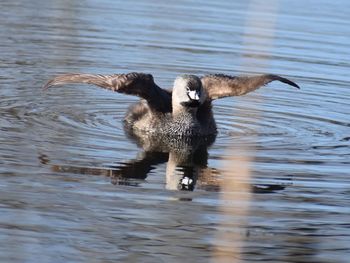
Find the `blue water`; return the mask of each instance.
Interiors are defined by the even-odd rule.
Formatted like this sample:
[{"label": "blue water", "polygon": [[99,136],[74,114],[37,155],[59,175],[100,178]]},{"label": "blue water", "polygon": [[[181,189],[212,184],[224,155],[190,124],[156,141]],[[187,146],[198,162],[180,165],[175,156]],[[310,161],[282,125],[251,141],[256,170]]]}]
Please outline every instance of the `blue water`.
[{"label": "blue water", "polygon": [[[349,207],[350,183],[350,122],[349,114],[350,1],[234,1],[178,1],[173,3],[140,0],[131,2],[106,0],[102,1],[5,1],[0,2],[0,255],[0,262],[267,262],[347,262],[350,255]],[[200,155],[201,172],[192,191],[180,191],[177,186],[185,171],[175,168],[178,153],[162,153],[147,173],[132,172],[129,176],[121,176],[121,171],[146,158],[148,145],[138,145],[124,134],[122,120],[126,110],[137,98],[110,92],[92,86],[76,85],[56,87],[44,92],[40,88],[51,77],[64,72],[121,73],[132,71],[151,73],[160,87],[171,88],[176,75],[187,73],[202,75],[211,73],[240,74],[276,73],[291,79],[301,86],[300,91],[280,83],[274,83],[246,96],[222,99],[214,103],[215,118],[218,125],[218,134],[214,143]],[[239,170],[239,157],[248,160],[249,176]]]}]

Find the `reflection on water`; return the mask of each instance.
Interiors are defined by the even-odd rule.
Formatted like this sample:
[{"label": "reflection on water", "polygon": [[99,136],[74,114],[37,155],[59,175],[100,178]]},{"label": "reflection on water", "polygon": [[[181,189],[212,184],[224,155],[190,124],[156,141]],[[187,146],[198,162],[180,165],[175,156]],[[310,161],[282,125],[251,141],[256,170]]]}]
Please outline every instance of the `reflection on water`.
[{"label": "reflection on water", "polygon": [[[349,1],[275,1],[277,6],[265,5],[264,10],[251,7],[260,1],[177,1],[172,3],[143,1],[127,2],[105,0],[101,1],[8,1],[1,1],[0,24],[0,262],[117,262],[207,262],[236,253],[235,259],[247,262],[347,262],[350,255],[349,202],[350,111],[348,82],[350,31],[348,19],[350,8]],[[159,137],[137,142],[124,134],[122,120],[127,108],[136,99],[92,87],[77,85],[58,87],[43,93],[41,87],[49,77],[65,72],[120,73],[138,71],[152,73],[161,87],[170,87],[176,75],[186,73],[196,74],[219,73],[233,74],[266,72],[279,74],[294,80],[303,88],[298,92],[276,82],[244,97],[228,98],[214,103],[214,111],[219,133],[215,139],[204,141],[161,141]],[[240,173],[229,169],[239,158],[251,160],[249,180]],[[232,145],[239,149],[232,153],[226,150]],[[268,47],[260,44],[263,39],[271,41]],[[274,23],[274,32],[265,27]]]},{"label": "reflection on water", "polygon": [[[110,177],[112,184],[132,186],[140,186],[140,180],[145,180],[152,170],[153,170],[160,164],[166,163],[165,176],[165,188],[169,190],[178,190],[193,191],[195,187],[209,191],[220,191],[221,180],[220,172],[216,169],[208,167],[208,148],[214,141],[216,136],[208,137],[197,137],[193,138],[183,137],[162,137],[150,136],[145,134],[145,136],[141,138],[133,136],[132,139],[144,150],[137,154],[137,158],[103,168],[84,167],[61,165],[51,165],[52,172],[94,175],[101,175]],[[251,186],[251,191],[258,193],[269,193],[284,189],[286,184],[259,184]],[[50,163],[49,157],[40,154],[39,158],[42,164],[46,165]]]}]

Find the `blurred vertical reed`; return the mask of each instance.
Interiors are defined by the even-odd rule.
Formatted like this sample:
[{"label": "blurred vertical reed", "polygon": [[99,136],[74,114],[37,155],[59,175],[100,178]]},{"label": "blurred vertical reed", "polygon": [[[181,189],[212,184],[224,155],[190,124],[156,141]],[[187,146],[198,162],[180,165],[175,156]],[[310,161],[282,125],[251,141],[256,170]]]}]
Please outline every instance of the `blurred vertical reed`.
[{"label": "blurred vertical reed", "polygon": [[[251,168],[254,157],[254,148],[256,137],[250,134],[248,138],[236,138],[228,148],[226,155],[223,159],[227,163],[221,184],[221,188],[220,205],[219,209],[223,220],[219,223],[218,230],[214,239],[214,247],[213,251],[212,262],[242,262],[242,255],[245,239],[249,237],[248,218],[252,196],[251,188],[252,180]],[[242,48],[241,62],[240,66],[242,71],[254,72],[263,72],[268,69],[267,65],[273,44],[273,40],[275,29],[275,24],[278,7],[278,0],[272,0],[267,1],[259,0],[252,0],[249,5],[246,18]],[[259,119],[258,108],[251,103],[248,105],[256,112],[254,118]],[[243,117],[246,113],[237,108],[232,114]]]}]

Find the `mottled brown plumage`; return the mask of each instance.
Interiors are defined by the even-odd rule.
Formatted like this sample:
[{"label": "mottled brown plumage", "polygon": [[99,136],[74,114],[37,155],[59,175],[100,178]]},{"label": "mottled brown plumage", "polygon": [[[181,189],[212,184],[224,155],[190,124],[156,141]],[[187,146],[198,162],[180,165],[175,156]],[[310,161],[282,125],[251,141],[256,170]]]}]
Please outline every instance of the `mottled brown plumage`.
[{"label": "mottled brown plumage", "polygon": [[285,78],[275,75],[270,74],[255,76],[243,76],[235,77],[221,74],[209,75],[199,78],[193,75],[183,75],[175,79],[174,87],[172,91],[163,89],[156,85],[152,75],[141,73],[129,73],[127,74],[101,75],[95,74],[67,74],[56,77],[49,81],[44,87],[44,90],[52,86],[74,83],[83,83],[96,85],[100,87],[121,93],[138,96],[144,100],[129,109],[125,119],[127,126],[136,134],[144,132],[156,134],[183,136],[204,136],[211,135],[216,133],[216,126],[212,111],[212,101],[223,97],[244,95],[261,87],[275,80],[277,80],[292,86],[299,88],[297,84]]}]

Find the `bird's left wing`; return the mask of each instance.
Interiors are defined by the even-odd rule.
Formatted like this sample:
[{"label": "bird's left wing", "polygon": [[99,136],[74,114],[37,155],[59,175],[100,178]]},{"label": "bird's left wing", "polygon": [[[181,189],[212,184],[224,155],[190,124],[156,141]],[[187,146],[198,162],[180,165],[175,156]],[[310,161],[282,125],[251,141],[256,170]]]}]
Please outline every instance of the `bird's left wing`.
[{"label": "bird's left wing", "polygon": [[207,94],[208,100],[213,100],[225,97],[234,96],[238,96],[246,94],[259,88],[273,81],[277,80],[292,86],[299,88],[297,84],[288,79],[281,77],[277,75],[269,74],[260,75],[256,76],[240,76],[236,77],[227,75],[219,74],[213,75],[207,75],[201,78],[202,84]]}]

